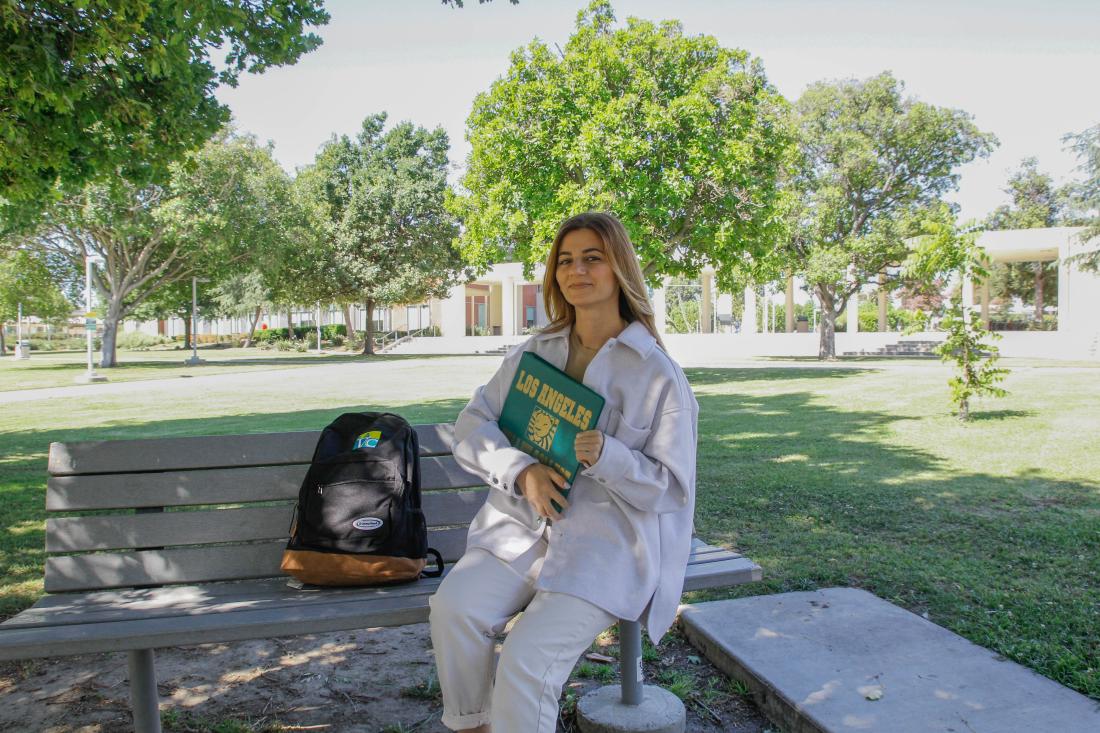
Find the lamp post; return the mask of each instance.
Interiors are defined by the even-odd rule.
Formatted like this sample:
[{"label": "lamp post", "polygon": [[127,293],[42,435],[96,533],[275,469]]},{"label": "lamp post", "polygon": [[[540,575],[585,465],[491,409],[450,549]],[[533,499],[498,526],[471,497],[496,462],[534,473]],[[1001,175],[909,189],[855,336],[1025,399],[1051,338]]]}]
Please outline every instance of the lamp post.
[{"label": "lamp post", "polygon": [[87,371],[78,377],[77,381],[83,383],[90,383],[107,381],[105,377],[96,373],[93,360],[93,343],[96,330],[96,322],[97,314],[92,308],[92,266],[95,256],[86,252],[85,259],[85,287],[85,320],[87,363]]},{"label": "lamp post", "polygon": [[185,364],[191,366],[205,363],[205,360],[199,358],[197,354],[197,283],[201,282],[205,283],[210,281],[207,279],[192,276],[192,301],[191,324],[192,355],[189,359],[185,360]]}]

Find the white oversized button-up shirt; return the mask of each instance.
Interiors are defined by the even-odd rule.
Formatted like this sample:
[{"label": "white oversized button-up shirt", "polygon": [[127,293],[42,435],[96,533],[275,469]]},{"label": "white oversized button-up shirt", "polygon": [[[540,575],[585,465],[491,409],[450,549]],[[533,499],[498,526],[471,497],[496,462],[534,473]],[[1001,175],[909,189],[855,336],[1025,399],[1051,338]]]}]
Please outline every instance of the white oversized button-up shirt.
[{"label": "white oversized button-up shirt", "polygon": [[[553,523],[548,551],[536,588],[577,596],[621,618],[643,621],[655,643],[673,622],[681,593],[691,544],[695,490],[698,404],[681,369],[659,346],[642,323],[634,322],[604,345],[588,365],[583,382],[607,400],[596,427],[606,435],[598,462],[578,473],[570,491],[568,509]],[[483,478],[492,489],[469,529],[468,547],[484,548],[507,563],[515,559],[544,535],[544,524],[515,486],[516,477],[536,459],[511,446],[496,422],[523,351],[532,351],[560,369],[567,363],[570,329],[537,335],[510,351],[489,383],[478,389],[455,423],[454,457],[463,468]]]}]

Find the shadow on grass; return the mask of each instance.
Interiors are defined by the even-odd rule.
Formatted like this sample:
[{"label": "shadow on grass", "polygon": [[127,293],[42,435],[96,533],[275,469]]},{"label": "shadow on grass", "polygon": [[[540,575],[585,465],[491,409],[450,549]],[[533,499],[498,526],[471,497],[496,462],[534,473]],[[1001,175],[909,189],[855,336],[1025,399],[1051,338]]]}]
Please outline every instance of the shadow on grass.
[{"label": "shadow on grass", "polygon": [[[1056,479],[1035,470],[1008,477],[958,469],[931,451],[889,441],[894,426],[917,417],[825,405],[813,392],[795,391],[764,396],[739,394],[700,395],[699,458],[695,530],[706,540],[734,548],[763,565],[764,582],[692,595],[694,601],[839,586],[861,587],[918,613],[929,613],[932,620],[1090,696],[1100,696],[1100,482]],[[934,427],[923,430],[930,440],[968,441],[977,456],[988,438],[974,426],[954,437],[934,435]],[[995,422],[1033,416],[1030,410],[1004,410],[989,416]],[[729,381],[743,381],[745,374],[731,372]],[[720,381],[720,369],[707,376]]]},{"label": "shadow on grass", "polygon": [[980,410],[970,414],[970,422],[1001,421],[1020,418],[1027,418],[1036,417],[1038,413],[1033,410]]},{"label": "shadow on grass", "polygon": [[854,377],[879,371],[872,368],[853,368],[809,367],[805,368],[789,367],[711,368],[698,367],[684,369],[685,375],[693,386],[756,381],[764,382],[787,381],[805,379],[836,379]]}]

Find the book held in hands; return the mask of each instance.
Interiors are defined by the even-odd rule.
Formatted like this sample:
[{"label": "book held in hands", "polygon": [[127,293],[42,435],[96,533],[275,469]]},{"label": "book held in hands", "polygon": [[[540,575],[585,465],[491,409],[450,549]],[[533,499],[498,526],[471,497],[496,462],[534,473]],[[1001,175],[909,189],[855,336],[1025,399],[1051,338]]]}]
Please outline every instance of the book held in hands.
[{"label": "book held in hands", "polygon": [[594,429],[604,406],[604,398],[592,389],[577,381],[532,352],[525,352],[522,356],[504,402],[498,424],[512,445],[557,471],[571,484],[581,466],[574,449],[575,436],[579,433]]}]

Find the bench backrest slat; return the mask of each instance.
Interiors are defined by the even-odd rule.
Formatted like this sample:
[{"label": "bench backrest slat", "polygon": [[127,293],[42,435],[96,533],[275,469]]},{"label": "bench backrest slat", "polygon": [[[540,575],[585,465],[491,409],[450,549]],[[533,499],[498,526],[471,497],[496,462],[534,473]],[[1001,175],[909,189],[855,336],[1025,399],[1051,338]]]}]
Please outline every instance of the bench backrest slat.
[{"label": "bench backrest slat", "polygon": [[[117,553],[96,553],[47,557],[45,569],[45,591],[62,592],[181,583],[193,583],[261,578],[280,575],[279,564],[286,540],[277,540],[244,544],[192,547]],[[467,527],[429,530],[428,544],[440,551],[446,561],[454,562],[464,552]]]},{"label": "bench backrest slat", "polygon": [[[73,511],[247,503],[276,500],[295,500],[309,464],[288,465],[234,468],[178,470],[152,473],[127,473],[55,476],[48,480],[46,505],[47,511]],[[479,478],[459,467],[452,455],[421,458],[421,484],[425,493],[442,489],[458,489],[484,485]]]},{"label": "bench backrest slat", "polygon": [[[45,589],[51,593],[280,577],[279,562],[288,537],[294,503],[320,431],[51,444],[47,505]],[[453,424],[415,425],[420,443],[423,506],[429,527],[429,545],[440,551],[446,562],[456,561],[464,551],[467,526],[482,504],[487,490],[480,479],[460,468],[451,454]]]},{"label": "bench backrest slat", "polygon": [[[224,436],[204,436],[51,444],[48,468],[50,475],[105,474],[279,465],[308,463],[311,459],[320,431],[282,432]],[[449,454],[453,439],[453,426],[446,423],[416,426],[422,456]]]},{"label": "bench backrest slat", "polygon": [[[292,521],[294,504],[287,503],[277,506],[252,507],[158,513],[51,518],[47,520],[46,551],[50,553],[77,552],[120,549],[140,549],[158,547],[280,539],[285,540]],[[468,525],[484,501],[486,489],[458,492],[434,492],[423,494],[423,508],[430,527]]]}]

